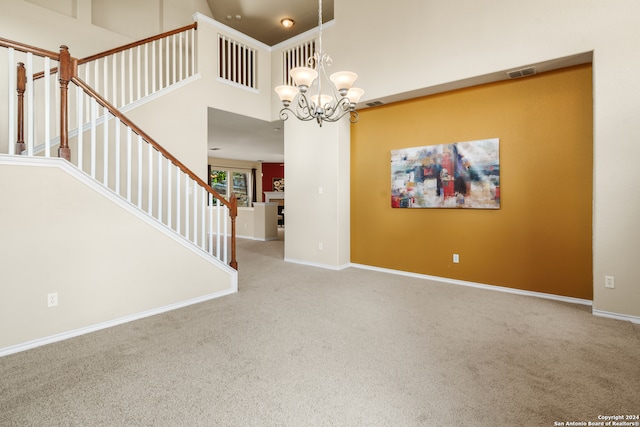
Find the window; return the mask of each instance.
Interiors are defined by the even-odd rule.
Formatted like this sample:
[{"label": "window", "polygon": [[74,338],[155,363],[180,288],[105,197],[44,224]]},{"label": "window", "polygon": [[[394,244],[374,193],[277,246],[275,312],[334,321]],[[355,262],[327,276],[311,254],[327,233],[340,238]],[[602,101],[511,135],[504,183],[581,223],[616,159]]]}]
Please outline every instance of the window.
[{"label": "window", "polygon": [[250,207],[252,202],[251,197],[250,176],[248,172],[235,171],[229,170],[216,170],[210,167],[210,183],[211,187],[226,199],[228,200],[230,194],[235,193],[239,207]]},{"label": "window", "polygon": [[248,174],[244,172],[233,172],[233,191],[236,195],[238,202],[238,206],[250,206],[249,185]]},{"label": "window", "polygon": [[221,195],[226,197],[227,193],[227,172],[219,170],[214,170],[210,169],[210,183],[211,187]]}]

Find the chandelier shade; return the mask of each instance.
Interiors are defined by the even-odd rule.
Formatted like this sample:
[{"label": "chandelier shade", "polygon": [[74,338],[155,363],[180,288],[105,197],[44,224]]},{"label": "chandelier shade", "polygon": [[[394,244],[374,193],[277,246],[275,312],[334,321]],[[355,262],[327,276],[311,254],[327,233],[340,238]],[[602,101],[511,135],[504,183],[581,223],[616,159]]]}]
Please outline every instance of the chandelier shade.
[{"label": "chandelier shade", "polygon": [[287,120],[290,113],[300,120],[307,121],[315,119],[320,126],[325,122],[336,122],[349,113],[351,123],[356,123],[358,119],[358,112],[354,109],[364,93],[362,89],[353,87],[358,74],[348,71],[342,71],[334,73],[327,77],[326,67],[331,66],[332,60],[330,56],[322,52],[322,0],[319,0],[319,7],[318,11],[319,25],[318,50],[308,60],[308,67],[295,67],[288,71],[295,85],[282,85],[274,88],[284,107],[280,112],[281,120]]},{"label": "chandelier shade", "polygon": [[346,97],[350,100],[351,103],[357,104],[360,100],[361,96],[364,94],[364,90],[360,88],[353,88],[353,87],[348,90]]},{"label": "chandelier shade", "polygon": [[345,96],[357,78],[357,74],[347,71],[340,71],[342,72],[337,72],[331,75],[330,79],[334,84],[336,88],[342,96]]},{"label": "chandelier shade", "polygon": [[317,77],[319,73],[315,70],[307,67],[297,67],[290,70],[290,74],[295,83],[302,92],[305,92],[307,88],[311,86]]},{"label": "chandelier shade", "polygon": [[299,92],[299,90],[297,87],[286,85],[276,86],[275,91],[279,96],[284,105],[288,107],[295,97]]}]

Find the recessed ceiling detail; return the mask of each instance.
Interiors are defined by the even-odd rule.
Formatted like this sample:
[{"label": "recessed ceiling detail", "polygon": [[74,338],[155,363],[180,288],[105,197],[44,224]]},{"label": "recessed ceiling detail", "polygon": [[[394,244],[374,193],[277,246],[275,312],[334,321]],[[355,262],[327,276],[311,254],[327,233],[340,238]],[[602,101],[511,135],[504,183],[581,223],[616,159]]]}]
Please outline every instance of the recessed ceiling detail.
[{"label": "recessed ceiling detail", "polygon": [[[214,19],[246,35],[267,45],[272,46],[312,29],[318,26],[318,5],[316,1],[288,0],[269,1],[261,0],[207,0],[210,9]],[[334,19],[334,0],[324,0],[322,12],[325,23]],[[282,18],[290,18],[296,22],[291,28],[285,28],[281,23]]]}]

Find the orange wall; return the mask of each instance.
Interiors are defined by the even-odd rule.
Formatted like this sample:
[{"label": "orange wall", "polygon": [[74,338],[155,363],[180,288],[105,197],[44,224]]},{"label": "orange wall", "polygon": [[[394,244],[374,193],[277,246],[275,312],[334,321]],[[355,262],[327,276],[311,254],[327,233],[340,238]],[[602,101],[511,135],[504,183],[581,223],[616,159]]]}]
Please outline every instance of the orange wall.
[{"label": "orange wall", "polygon": [[[479,86],[361,111],[359,123],[352,125],[351,170],[351,262],[403,271],[592,300],[592,189],[593,167],[592,68],[589,64],[536,75],[531,77]],[[447,209],[391,209],[390,151],[394,149],[486,139],[500,138],[501,206],[499,210]],[[452,253],[460,254],[460,264],[452,264]]]}]

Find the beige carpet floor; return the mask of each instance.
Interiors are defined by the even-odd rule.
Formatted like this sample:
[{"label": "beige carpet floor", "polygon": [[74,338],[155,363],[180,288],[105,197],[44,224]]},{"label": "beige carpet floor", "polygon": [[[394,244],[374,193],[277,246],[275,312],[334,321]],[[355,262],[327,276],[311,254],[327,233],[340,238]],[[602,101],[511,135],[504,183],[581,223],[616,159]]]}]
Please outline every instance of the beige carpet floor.
[{"label": "beige carpet floor", "polygon": [[261,242],[239,241],[240,293],[1,358],[0,359],[0,426],[515,426],[554,426],[556,422],[597,421],[599,416],[640,414],[640,328],[632,323],[591,316],[589,307],[404,277],[352,268],[340,272],[283,262],[283,241]]}]

